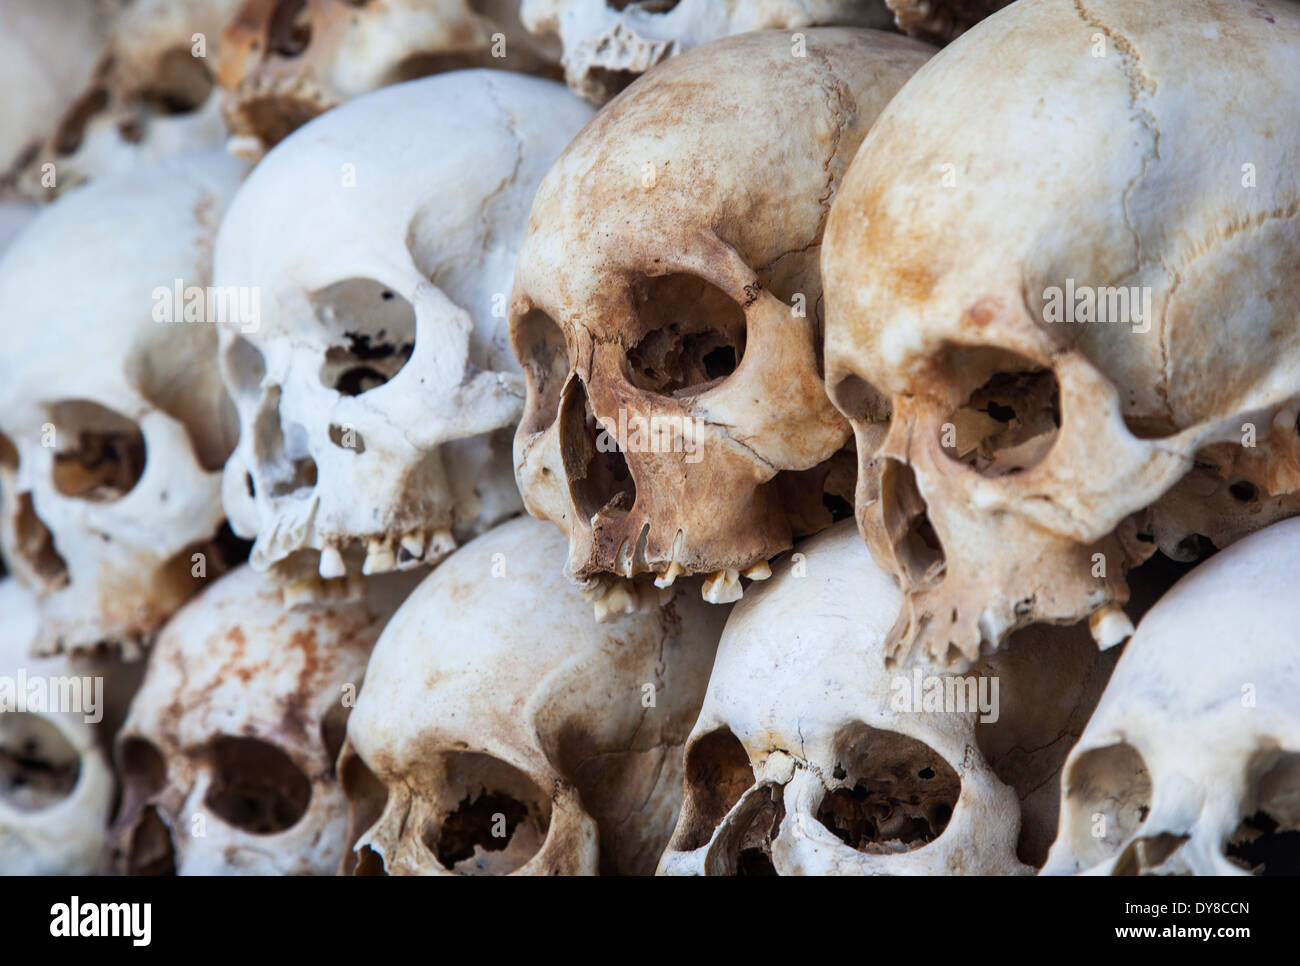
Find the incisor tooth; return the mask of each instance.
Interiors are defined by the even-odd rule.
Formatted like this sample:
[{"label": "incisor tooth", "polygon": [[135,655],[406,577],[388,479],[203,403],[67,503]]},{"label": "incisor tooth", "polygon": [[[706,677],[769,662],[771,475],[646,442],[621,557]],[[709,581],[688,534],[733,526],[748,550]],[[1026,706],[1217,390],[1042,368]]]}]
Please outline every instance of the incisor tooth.
[{"label": "incisor tooth", "polygon": [[613,617],[634,613],[637,609],[637,600],[634,590],[627,581],[615,580],[609,589],[595,604],[594,610],[597,623],[602,623]]},{"label": "incisor tooth", "polygon": [[760,561],[743,572],[742,576],[752,580],[759,581],[768,579],[772,573],[769,563],[766,561]]},{"label": "incisor tooth", "polygon": [[334,546],[327,546],[321,550],[318,570],[321,578],[328,579],[343,578],[346,574],[346,567],[339,549]]},{"label": "incisor tooth", "polygon": [[702,596],[705,601],[716,604],[730,603],[740,599],[743,595],[743,591],[739,582],[739,572],[735,569],[728,569],[718,571],[710,575],[704,582],[702,589]]},{"label": "incisor tooth", "polygon": [[1134,627],[1130,619],[1118,606],[1112,604],[1095,611],[1089,618],[1089,629],[1100,650],[1106,650],[1128,639],[1134,632]]},{"label": "incisor tooth", "polygon": [[385,541],[375,538],[368,543],[366,556],[362,568],[362,573],[368,576],[374,574],[387,572],[394,569],[396,562],[395,557],[390,545]]},{"label": "incisor tooth", "polygon": [[400,541],[400,547],[412,558],[419,559],[423,557],[424,551],[424,542],[422,536],[417,532],[412,532],[403,536]]},{"label": "incisor tooth", "polygon": [[684,569],[681,564],[674,560],[670,564],[666,572],[655,577],[654,583],[656,587],[661,589],[671,587],[678,576],[682,573]]}]

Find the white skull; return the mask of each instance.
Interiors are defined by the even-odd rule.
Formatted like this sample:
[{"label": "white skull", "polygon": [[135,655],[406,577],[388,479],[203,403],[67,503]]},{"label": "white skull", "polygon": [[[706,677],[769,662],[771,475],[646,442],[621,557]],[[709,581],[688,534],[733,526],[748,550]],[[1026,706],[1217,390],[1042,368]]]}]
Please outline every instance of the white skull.
[{"label": "white skull", "polygon": [[[83,686],[86,677],[99,677],[102,689],[105,662],[66,655],[33,660],[29,653],[41,621],[35,599],[13,579],[0,580],[0,614],[4,622],[0,642],[0,875],[94,874],[99,871],[107,824],[113,803],[114,783],[102,737],[109,721],[94,719],[105,707],[92,708],[94,691]],[[83,710],[73,710],[70,706],[50,707],[55,694],[68,693],[57,680],[71,682]],[[29,702],[33,694],[41,694],[39,707]],[[21,694],[24,710],[16,709]]]},{"label": "white skull", "polygon": [[12,191],[20,171],[40,149],[54,118],[61,117],[88,83],[108,35],[112,21],[110,5],[76,0],[7,0],[0,9],[0,188]]},{"label": "white skull", "polygon": [[726,38],[669,60],[626,89],[568,146],[539,188],[516,271],[510,337],[528,380],[528,402],[515,439],[516,473],[528,510],[570,534],[569,570],[579,581],[653,574],[664,587],[682,573],[711,575],[704,592],[717,603],[740,597],[739,576],[763,576],[769,558],[790,547],[792,538],[830,525],[835,508],[849,509],[853,455],[839,452],[851,434],[824,394],[820,366],[819,236],[838,181],[873,118],[931,51],[917,40],[871,31],[812,29],[800,57],[785,32],[765,31]]},{"label": "white skull", "polygon": [[414,581],[403,574],[365,582],[366,598],[286,608],[280,589],[245,565],[222,577],[178,612],[160,634],[144,680],[115,744],[117,768],[123,786],[122,803],[112,829],[112,866],[122,874],[225,874],[280,875],[333,873],[344,854],[347,805],[335,776],[335,761],[345,735],[348,710],[361,685],[367,657],[382,628]]},{"label": "white skull", "polygon": [[[1056,828],[1055,783],[1066,754],[1105,684],[1109,663],[1085,634],[1033,627],[994,663],[961,680],[885,670],[883,643],[902,597],[891,579],[875,565],[849,520],[796,546],[797,552],[777,565],[773,577],[736,606],[722,637],[704,706],[685,749],[685,800],[678,827],[659,867],[664,874],[1025,874],[1043,860]],[[952,688],[951,705],[931,705],[940,688]]]},{"label": "white skull", "polygon": [[348,99],[399,82],[459,68],[484,67],[557,75],[558,52],[528,34],[519,21],[519,0],[310,0],[245,0],[222,40],[217,76],[223,91],[223,110],[237,150],[254,156],[276,144],[299,126]]},{"label": "white skull", "polygon": [[[1115,644],[1133,630],[1118,608],[1127,595],[1123,572],[1155,549],[1186,558],[1199,533],[1218,546],[1300,507],[1300,447],[1296,426],[1300,373],[1300,238],[1296,218],[1300,189],[1294,106],[1300,98],[1300,9],[1288,4],[1271,10],[1220,0],[1156,7],[1141,0],[1025,0],[994,14],[934,57],[883,112],[846,176],[828,221],[822,264],[827,293],[826,380],[831,397],[854,425],[860,462],[856,511],[873,553],[902,581],[906,602],[888,645],[894,659],[918,650],[932,660],[969,661],[1017,627],[1036,621],[1070,623],[1090,615],[1099,644]],[[1193,492],[1143,518],[1133,515],[1156,502],[1199,463]],[[1008,50],[1023,52],[1015,70],[1005,69]]]},{"label": "white skull", "polygon": [[215,63],[220,35],[240,0],[131,0],[115,18],[106,45],[76,99],[57,114],[58,121],[18,175],[19,188],[24,195],[42,201],[85,181],[125,173],[140,165],[220,148],[227,139],[209,65]]},{"label": "white skull", "polygon": [[1144,616],[1122,656],[1096,710],[1066,763],[1061,801],[1061,828],[1044,873],[1225,875],[1269,868],[1277,836],[1294,839],[1300,831],[1300,660],[1295,647],[1300,605],[1295,589],[1300,563],[1300,520],[1289,520],[1262,530],[1214,556],[1181,580]]},{"label": "white skull", "polygon": [[37,646],[43,651],[117,642],[129,652],[149,639],[169,614],[198,587],[202,575],[219,573],[225,553],[214,542],[222,523],[219,469],[234,440],[236,422],[218,375],[214,326],[181,322],[181,306],[168,304],[176,286],[207,285],[212,247],[221,210],[238,183],[243,166],[221,154],[188,158],[84,186],[44,208],[0,257],[0,313],[5,335],[0,355],[0,486],[4,487],[0,542],[10,571],[40,596],[45,624]]},{"label": "white skull", "polygon": [[785,30],[790,41],[790,32],[816,25],[884,27],[890,23],[891,13],[877,0],[634,0],[522,0],[521,17],[525,26],[536,35],[558,37],[563,48],[562,62],[569,87],[589,101],[602,104],[645,71],[671,56],[733,34],[768,28]]},{"label": "white skull", "polygon": [[433,563],[466,538],[520,509],[510,465],[510,435],[523,403],[523,382],[507,343],[504,308],[528,205],[545,169],[592,111],[556,83],[509,73],[476,70],[446,74],[387,88],[340,106],[294,134],[256,166],[222,224],[215,261],[216,282],[259,296],[260,312],[248,326],[221,325],[223,375],[239,412],[242,430],[237,449],[226,465],[223,494],[234,532],[256,540],[251,559],[257,569],[275,568],[291,583]]},{"label": "white skull", "polygon": [[681,747],[699,707],[725,611],[687,597],[598,626],[581,596],[553,566],[564,545],[551,526],[524,517],[501,525],[462,548],[425,579],[391,621],[376,646],[339,765],[352,814],[353,864],[359,874],[649,874],[673,827],[681,792]]}]

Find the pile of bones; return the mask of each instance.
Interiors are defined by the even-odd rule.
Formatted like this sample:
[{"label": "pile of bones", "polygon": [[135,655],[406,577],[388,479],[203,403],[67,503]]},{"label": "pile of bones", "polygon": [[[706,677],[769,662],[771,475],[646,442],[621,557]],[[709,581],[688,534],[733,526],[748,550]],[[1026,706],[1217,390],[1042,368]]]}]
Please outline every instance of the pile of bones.
[{"label": "pile of bones", "polygon": [[1256,874],[1300,871],[1300,19],[1292,0],[373,0],[10,0],[0,11],[0,866],[8,874]]}]

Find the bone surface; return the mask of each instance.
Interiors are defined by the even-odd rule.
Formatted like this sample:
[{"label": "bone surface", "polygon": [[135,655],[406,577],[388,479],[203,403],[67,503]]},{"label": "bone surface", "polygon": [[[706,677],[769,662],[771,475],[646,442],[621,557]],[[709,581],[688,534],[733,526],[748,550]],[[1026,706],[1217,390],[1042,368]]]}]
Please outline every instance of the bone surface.
[{"label": "bone surface", "polygon": [[367,681],[350,722],[339,769],[352,811],[353,854],[344,868],[362,874],[649,874],[668,839],[681,799],[681,745],[698,711],[726,608],[706,606],[696,595],[680,595],[662,607],[641,610],[598,625],[591,620],[590,605],[553,565],[563,553],[563,539],[549,525],[526,517],[507,522],[461,548],[426,577],[385,629],[367,668]]},{"label": "bone surface", "polygon": [[1201,564],[1170,589],[1140,621],[1096,710],[1066,763],[1061,802],[1061,826],[1044,873],[1231,875],[1268,871],[1278,837],[1293,839],[1300,825],[1300,662],[1295,647],[1300,608],[1295,579],[1300,565],[1300,520],[1288,520],[1257,532]]},{"label": "bone surface", "polygon": [[9,445],[0,466],[3,507],[0,540],[8,567],[39,599],[44,623],[36,645],[44,652],[113,643],[131,652],[148,643],[163,621],[199,586],[200,574],[220,574],[226,551],[214,542],[224,518],[219,497],[220,469],[238,430],[217,371],[215,326],[194,322],[177,290],[206,291],[217,221],[245,166],[219,153],[199,155],[99,180],[70,192],[41,210],[0,256],[0,322],[6,335],[0,354],[0,427]]},{"label": "bone surface", "polygon": [[273,875],[332,874],[345,847],[346,804],[334,770],[349,710],[361,686],[366,659],[381,630],[415,580],[408,574],[367,582],[365,598],[287,608],[279,588],[245,565],[215,582],[167,623],[150,658],[148,671],[114,747],[124,798],[110,838],[112,870],[122,874]]},{"label": "bone surface", "polygon": [[708,594],[721,603],[740,595],[739,576],[833,521],[830,505],[847,507],[852,475],[848,425],[826,399],[818,369],[821,296],[817,261],[822,225],[844,169],[873,119],[910,74],[928,58],[932,48],[908,38],[865,30],[808,29],[801,49],[782,31],[753,32],[707,44],[662,63],[615,98],[568,146],[539,187],[518,264],[510,313],[511,339],[528,381],[528,403],[515,438],[515,470],[528,511],[561,527],[570,536],[569,571],[579,580],[598,574],[656,575],[664,585],[680,574],[709,575]]},{"label": "bone surface", "polygon": [[235,533],[253,540],[252,565],[295,583],[433,564],[461,542],[520,509],[510,463],[511,432],[522,408],[524,388],[501,318],[531,197],[544,172],[592,110],[555,82],[477,69],[411,81],[350,101],[295,132],[258,164],[232,204],[218,238],[214,270],[218,285],[259,295],[257,317],[221,327],[221,367],[239,414],[240,442],[225,468],[223,498]]},{"label": "bone surface", "polygon": [[[1290,3],[1264,17],[1247,4],[1202,0],[1166,7],[1133,0],[1023,0],[990,16],[926,64],[887,107],[852,164],[830,214],[822,258],[827,304],[826,368],[828,392],[855,427],[859,460],[857,508],[867,541],[905,589],[905,605],[889,644],[890,657],[968,662],[1012,630],[1034,621],[1071,622],[1102,612],[1094,623],[1103,644],[1114,644],[1128,629],[1111,617],[1127,595],[1123,573],[1157,547],[1190,560],[1202,540],[1220,547],[1300,506],[1300,446],[1295,417],[1300,383],[1299,173],[1291,114],[1300,95],[1300,9]],[[1199,464],[1176,503],[1158,502]],[[1025,53],[1013,71],[1004,69],[1011,48]]]}]

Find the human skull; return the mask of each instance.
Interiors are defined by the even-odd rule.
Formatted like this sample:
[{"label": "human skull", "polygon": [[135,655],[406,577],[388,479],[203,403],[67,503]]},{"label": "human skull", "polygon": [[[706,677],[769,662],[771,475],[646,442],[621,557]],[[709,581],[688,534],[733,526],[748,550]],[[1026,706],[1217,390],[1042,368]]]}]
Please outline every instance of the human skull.
[{"label": "human skull", "polygon": [[519,0],[334,0],[245,0],[222,41],[218,80],[224,91],[223,109],[235,149],[255,156],[270,148],[302,124],[346,100],[395,83],[459,68],[488,67],[559,75],[553,65],[558,56],[524,30],[519,21]]},{"label": "human skull", "polygon": [[[98,870],[114,793],[114,781],[102,740],[103,723],[97,722],[93,686],[86,688],[86,678],[99,677],[102,686],[104,667],[94,659],[59,656],[32,660],[29,651],[41,624],[36,600],[12,578],[0,580],[0,612],[3,616],[3,632],[0,636],[0,875],[94,874]],[[75,697],[79,707],[52,707],[51,696],[64,693]],[[27,700],[39,694],[39,707]],[[69,682],[71,689],[65,691],[62,682]]]},{"label": "human skull", "polygon": [[722,3],[712,0],[522,0],[521,15],[524,25],[536,35],[558,37],[563,49],[562,61],[568,85],[591,103],[602,104],[637,77],[666,58],[726,36],[766,28],[794,31],[816,25],[883,27],[891,22],[889,13],[878,0],[731,0]]},{"label": "human skull", "polygon": [[966,679],[951,678],[953,705],[930,705],[936,687],[949,689],[949,678],[887,672],[882,645],[902,597],[891,578],[877,567],[848,520],[796,546],[796,554],[779,562],[771,579],[737,605],[722,636],[704,707],[686,745],[684,801],[680,821],[659,867],[663,874],[1025,874],[1042,861],[1056,829],[1055,780],[1069,747],[1099,696],[1110,664],[1086,636],[1043,627],[1028,630],[1040,639],[1020,641]]},{"label": "human skull", "polygon": [[14,192],[19,171],[29,163],[49,131],[51,119],[62,115],[89,81],[111,27],[112,6],[80,0],[7,0],[0,9],[0,191],[9,196]]},{"label": "human skull", "polygon": [[250,560],[259,570],[275,567],[286,583],[301,584],[436,562],[463,539],[520,510],[510,466],[510,438],[525,392],[507,342],[504,307],[528,206],[544,170],[592,111],[556,83],[509,73],[477,70],[449,73],[387,88],[339,107],[294,134],[259,163],[232,204],[221,228],[214,265],[217,283],[259,295],[260,314],[250,324],[221,326],[221,365],[241,420],[240,442],[225,468],[223,496],[235,533],[256,539]]},{"label": "human skull", "polygon": [[111,865],[119,874],[282,875],[333,873],[343,855],[348,810],[334,771],[351,704],[360,686],[368,655],[385,622],[415,581],[402,574],[365,582],[365,597],[286,608],[281,589],[245,565],[220,578],[177,613],[160,634],[144,680],[115,744],[116,766],[123,785],[122,803],[113,825]]},{"label": "human skull", "polygon": [[[1127,594],[1123,572],[1158,547],[1183,558],[1198,532],[1217,547],[1300,506],[1300,452],[1295,429],[1300,376],[1300,177],[1291,112],[1300,94],[1300,10],[1204,0],[1157,8],[1137,0],[1023,0],[976,26],[925,65],[882,114],[845,178],[828,222],[822,263],[827,299],[827,391],[854,426],[860,463],[856,504],[860,524],[878,559],[902,581],[906,600],[888,647],[895,660],[918,651],[933,661],[967,662],[1029,622],[1090,620],[1100,645],[1115,644],[1133,630],[1118,608]],[[1249,477],[1197,473],[1198,496],[1138,517],[1198,464]],[[1251,459],[1211,455],[1258,445]],[[1203,512],[1207,492],[1215,496],[1223,515]],[[1023,52],[1015,70],[1004,69],[1008,49]]]},{"label": "human skull", "polygon": [[9,570],[40,597],[44,621],[38,644],[41,652],[115,642],[129,654],[150,637],[207,573],[216,576],[232,547],[215,542],[223,522],[218,473],[238,428],[218,375],[214,327],[181,322],[182,306],[169,304],[176,287],[207,285],[212,246],[221,210],[239,181],[242,165],[219,153],[186,159],[85,185],[44,208],[0,257],[0,315],[6,336],[0,349],[0,483],[3,494],[0,542]]},{"label": "human skull", "polygon": [[345,869],[362,874],[649,874],[669,836],[680,800],[682,744],[700,704],[725,611],[688,596],[597,626],[582,597],[552,565],[564,542],[552,527],[526,517],[505,523],[457,551],[425,579],[394,617],[376,645],[340,760],[340,776],[350,804],[353,849]]},{"label": "human skull", "polygon": [[1067,760],[1061,798],[1061,828],[1044,873],[1217,875],[1285,871],[1271,868],[1277,846],[1300,833],[1300,661],[1294,648],[1300,611],[1294,580],[1300,561],[1300,520],[1287,520],[1253,534],[1206,561],[1177,583],[1143,618],[1123,654],[1095,712]]},{"label": "human skull", "polygon": [[131,0],[115,18],[107,43],[96,59],[94,70],[73,102],[57,114],[58,122],[16,175],[21,194],[42,201],[87,180],[125,173],[143,164],[221,148],[227,138],[209,64],[215,60],[220,33],[233,14],[239,0]]},{"label": "human skull", "polygon": [[579,581],[653,573],[662,587],[682,573],[710,575],[704,591],[713,602],[737,599],[740,575],[761,576],[770,557],[790,547],[792,537],[827,527],[852,490],[852,455],[838,452],[851,434],[821,388],[819,242],[828,207],[845,166],[877,112],[931,51],[918,41],[871,31],[814,29],[795,47],[785,32],[756,32],[724,39],[666,61],[611,102],[567,148],[540,186],[516,271],[510,318],[512,344],[525,370],[529,399],[515,439],[515,472],[528,510],[570,534],[569,569]]}]

